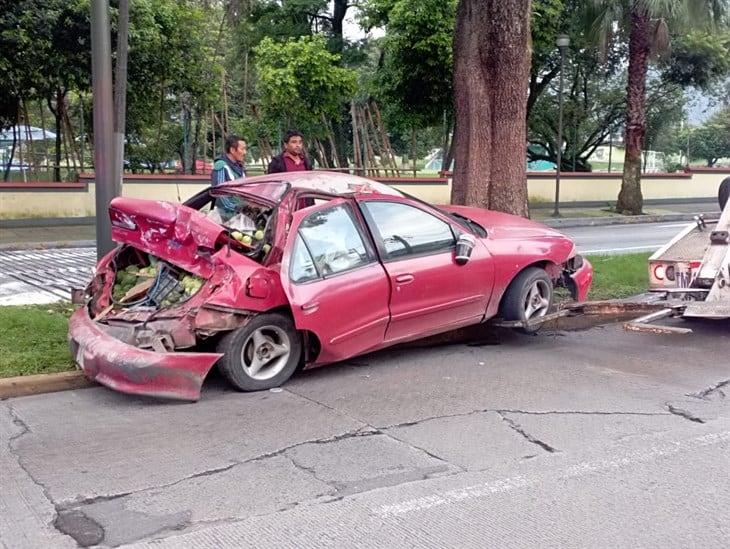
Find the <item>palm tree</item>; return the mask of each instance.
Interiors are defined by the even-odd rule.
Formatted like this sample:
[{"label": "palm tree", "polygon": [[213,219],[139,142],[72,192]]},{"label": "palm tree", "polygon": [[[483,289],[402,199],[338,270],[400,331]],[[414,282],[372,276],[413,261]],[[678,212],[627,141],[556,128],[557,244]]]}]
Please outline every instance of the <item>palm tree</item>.
[{"label": "palm tree", "polygon": [[689,24],[698,25],[720,22],[727,10],[729,0],[593,0],[587,3],[587,14],[591,35],[601,43],[604,51],[616,28],[629,28],[628,74],[625,131],[625,157],[622,184],[616,207],[617,211],[635,215],[642,213],[643,201],[641,190],[641,158],[646,130],[646,82],[650,57],[654,55],[661,56],[669,51],[669,25],[678,27]]}]

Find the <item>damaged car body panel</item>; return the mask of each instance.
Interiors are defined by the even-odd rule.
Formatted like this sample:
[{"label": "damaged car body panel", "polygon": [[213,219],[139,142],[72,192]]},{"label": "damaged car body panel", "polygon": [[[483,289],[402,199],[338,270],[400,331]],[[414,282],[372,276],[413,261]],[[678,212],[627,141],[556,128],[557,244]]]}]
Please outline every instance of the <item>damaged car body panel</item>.
[{"label": "damaged car body panel", "polygon": [[[566,286],[577,300],[585,299],[592,280],[592,270],[569,238],[538,223],[505,214],[458,206],[432,206],[386,185],[360,177],[327,172],[293,172],[240,180],[202,191],[182,204],[116,197],[109,206],[113,240],[121,244],[99,261],[95,276],[84,292],[84,302],[69,323],[69,342],[77,362],[88,377],[122,392],[197,401],[204,378],[215,363],[231,383],[241,390],[260,390],[280,385],[298,368],[324,365],[400,343],[483,322],[522,314],[529,322],[546,313],[552,302],[552,286]],[[235,211],[219,208],[222,199],[235,204]],[[217,352],[197,352],[202,347]]]},{"label": "damaged car body panel", "polygon": [[81,367],[88,378],[121,392],[159,397],[194,401],[199,399],[202,384],[207,374],[221,355],[212,353],[158,352],[141,349],[123,342],[103,330],[101,325],[90,318],[86,308],[79,308],[69,320],[71,350],[77,363]]}]

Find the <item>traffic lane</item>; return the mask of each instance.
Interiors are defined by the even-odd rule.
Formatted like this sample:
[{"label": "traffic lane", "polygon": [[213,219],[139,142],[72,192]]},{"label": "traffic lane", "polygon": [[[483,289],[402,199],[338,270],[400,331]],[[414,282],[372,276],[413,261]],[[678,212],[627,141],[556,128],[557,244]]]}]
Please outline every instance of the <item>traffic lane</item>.
[{"label": "traffic lane", "polygon": [[[730,338],[727,324],[701,324],[686,338],[624,333],[618,325],[571,333],[546,333],[533,337],[507,332],[499,346],[454,345],[428,348],[401,348],[369,355],[350,362],[299,374],[280,391],[243,394],[232,391],[215,377],[206,384],[202,400],[196,404],[173,404],[119,394],[102,387],[8,400],[0,405],[12,436],[7,445],[28,474],[28,482],[42,487],[52,506],[66,518],[82,516],[94,523],[110,546],[200,528],[210,523],[250,519],[305,505],[327,515],[328,506],[356,495],[391,488],[390,500],[398,499],[409,486],[488,470],[499,479],[521,474],[526,461],[538,468],[557,466],[567,459],[592,463],[621,451],[638,451],[655,443],[658,437],[676,437],[727,421],[730,410],[714,386],[730,377],[726,354]],[[686,491],[678,482],[674,487],[678,497]]]},{"label": "traffic lane", "polygon": [[655,251],[667,243],[689,223],[683,222],[675,223],[652,223],[564,228],[559,230],[573,239],[580,253],[587,254],[635,253],[645,251]]}]

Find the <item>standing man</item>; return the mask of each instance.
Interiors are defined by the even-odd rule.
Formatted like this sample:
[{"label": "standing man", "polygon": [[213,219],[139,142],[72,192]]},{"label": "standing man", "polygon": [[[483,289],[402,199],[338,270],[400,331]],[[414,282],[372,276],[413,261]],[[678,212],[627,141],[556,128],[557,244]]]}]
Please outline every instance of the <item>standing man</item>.
[{"label": "standing man", "polygon": [[[247,144],[246,140],[235,135],[230,135],[225,139],[224,150],[224,154],[215,160],[211,174],[211,183],[214,187],[233,180],[243,178],[245,175],[244,162],[247,151]],[[235,212],[238,201],[235,197],[221,197],[216,200],[216,205],[224,219],[230,218]]]},{"label": "standing man", "polygon": [[312,170],[312,164],[304,150],[303,137],[301,133],[295,130],[289,130],[286,134],[284,140],[284,149],[282,153],[272,158],[267,173],[302,171]]}]

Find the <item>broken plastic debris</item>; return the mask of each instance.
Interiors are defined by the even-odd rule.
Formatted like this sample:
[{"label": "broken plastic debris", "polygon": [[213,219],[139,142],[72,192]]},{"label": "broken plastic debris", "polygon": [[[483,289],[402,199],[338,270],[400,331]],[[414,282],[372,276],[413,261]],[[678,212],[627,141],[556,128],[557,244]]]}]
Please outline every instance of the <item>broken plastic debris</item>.
[{"label": "broken plastic debris", "polygon": [[278,387],[274,387],[276,388],[271,388],[269,391],[273,393],[279,393],[283,391],[284,390]]}]

